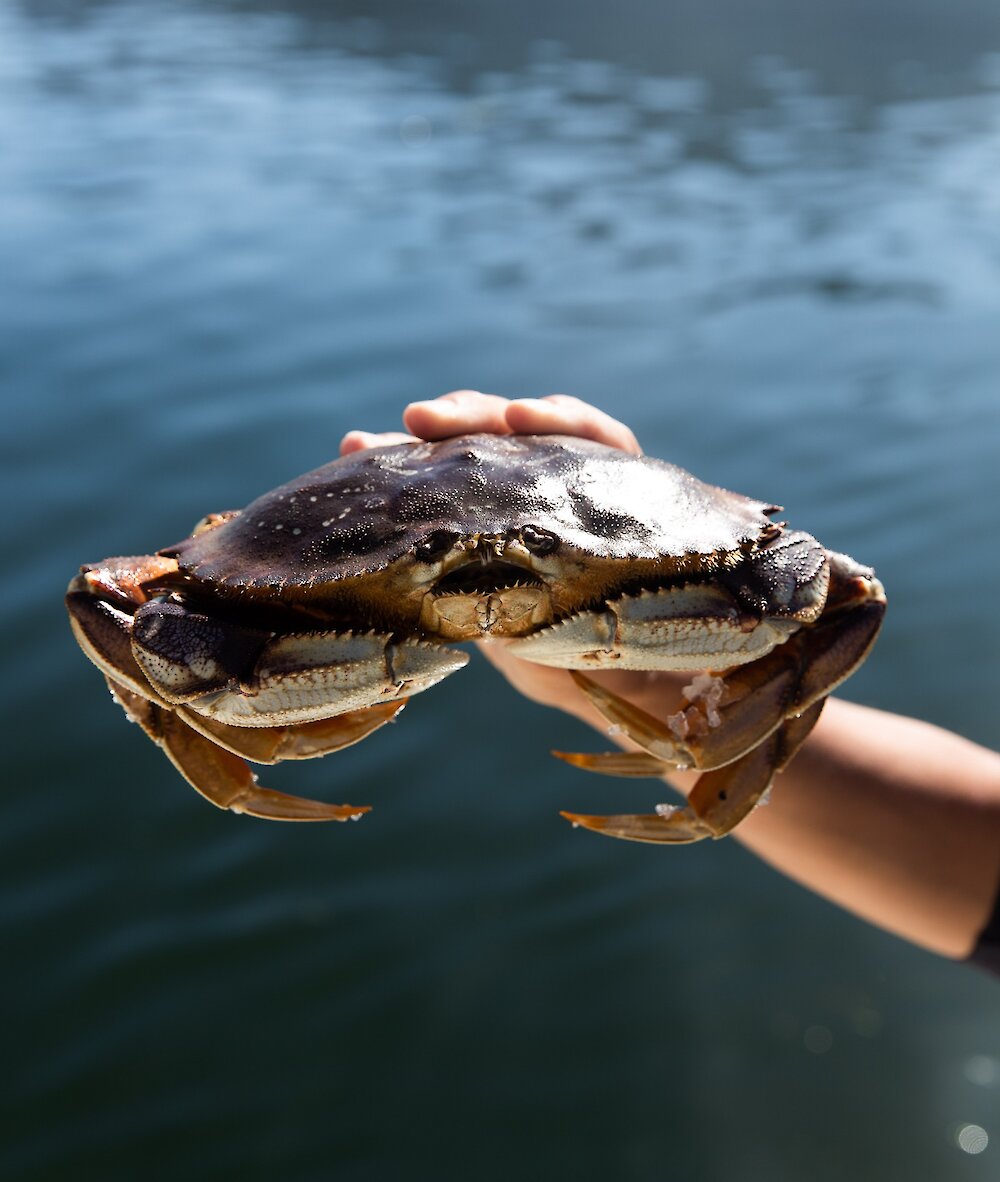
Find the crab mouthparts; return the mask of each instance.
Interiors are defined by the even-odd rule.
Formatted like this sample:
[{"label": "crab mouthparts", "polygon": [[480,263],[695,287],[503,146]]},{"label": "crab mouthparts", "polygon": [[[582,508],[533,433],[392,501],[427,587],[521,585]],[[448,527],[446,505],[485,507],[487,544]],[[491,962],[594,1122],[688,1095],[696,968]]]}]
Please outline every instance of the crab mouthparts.
[{"label": "crab mouthparts", "polygon": [[425,597],[420,622],[429,632],[442,639],[475,640],[487,637],[514,637],[526,635],[552,620],[551,601],[547,585],[525,567],[503,560],[465,562],[439,580]]},{"label": "crab mouthparts", "polygon": [[510,562],[500,560],[486,561],[476,560],[454,569],[435,584],[433,591],[435,596],[465,595],[478,597],[517,587],[530,587],[543,588],[543,583],[530,570]]}]

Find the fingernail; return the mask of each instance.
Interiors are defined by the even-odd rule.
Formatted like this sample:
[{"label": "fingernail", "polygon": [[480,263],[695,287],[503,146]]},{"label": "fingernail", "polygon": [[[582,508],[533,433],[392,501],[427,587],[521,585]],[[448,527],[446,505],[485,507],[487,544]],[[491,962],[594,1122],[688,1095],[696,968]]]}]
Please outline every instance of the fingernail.
[{"label": "fingernail", "polygon": [[426,409],[437,417],[442,418],[450,417],[455,419],[462,413],[460,408],[453,402],[437,399],[439,400],[424,400],[411,403],[406,410],[421,409]]}]

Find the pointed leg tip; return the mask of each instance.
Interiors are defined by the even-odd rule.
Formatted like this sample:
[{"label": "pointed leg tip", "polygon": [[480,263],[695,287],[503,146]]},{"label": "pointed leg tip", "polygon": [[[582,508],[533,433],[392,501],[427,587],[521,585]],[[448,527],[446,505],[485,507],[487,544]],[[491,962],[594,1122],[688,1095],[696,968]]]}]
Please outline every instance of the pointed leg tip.
[{"label": "pointed leg tip", "polygon": [[348,804],[342,805],[328,805],[320,804],[315,813],[306,810],[301,817],[295,819],[307,820],[331,820],[343,822],[360,820],[362,816],[372,811],[372,806],[356,806]]},{"label": "pointed leg tip", "polygon": [[566,752],[553,749],[549,752],[555,758],[574,766],[581,766],[581,762],[583,758],[580,753]]},{"label": "pointed leg tip", "polygon": [[577,814],[567,811],[561,811],[560,815],[571,823],[574,828],[584,828],[599,832],[605,828],[608,820],[608,818],[602,816],[592,815]]},{"label": "pointed leg tip", "polygon": [[372,806],[336,805],[297,797],[289,798],[277,793],[273,793],[261,789],[253,798],[234,801],[225,807],[237,814],[247,815],[270,821],[309,822],[335,821],[339,822],[356,821],[372,810]]},{"label": "pointed leg tip", "polygon": [[671,766],[658,757],[645,752],[623,752],[579,753],[551,750],[551,755],[572,766],[585,771],[616,777],[649,778],[659,778],[669,771]]},{"label": "pointed leg tip", "polygon": [[644,815],[611,815],[607,816],[585,815],[564,811],[560,814],[575,827],[584,828],[616,839],[651,844],[684,844],[699,841],[716,835],[686,809],[682,807],[673,812]]}]

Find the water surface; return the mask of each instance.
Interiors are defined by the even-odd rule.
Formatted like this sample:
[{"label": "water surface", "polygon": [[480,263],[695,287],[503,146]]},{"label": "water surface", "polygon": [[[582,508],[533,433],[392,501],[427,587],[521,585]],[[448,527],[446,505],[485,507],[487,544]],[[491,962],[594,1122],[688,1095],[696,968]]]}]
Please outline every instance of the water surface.
[{"label": "water surface", "polygon": [[[204,806],[112,704],[65,628],[61,591],[79,562],[167,545],[207,511],[228,508],[328,459],[349,427],[394,428],[404,401],[467,385],[518,395],[564,390],[589,398],[630,422],[648,450],[731,487],[785,504],[789,518],[880,569],[892,608],[875,656],[843,692],[997,744],[996,504],[1000,503],[1000,24],[993,4],[853,6],[807,20],[800,5],[518,5],[400,8],[204,3],[0,7],[3,481],[17,577],[8,579],[4,623],[7,784],[0,850],[5,1009],[4,1178],[490,1178],[570,1172],[581,1179],[990,1179],[1000,1147],[1000,1037],[995,983],[875,932],[779,878],[731,842],[670,853],[570,833],[557,810],[648,809],[651,785],[591,780],[548,759],[548,748],[593,745],[592,737],[518,699],[478,662],[411,706],[395,728],[337,757],[267,775],[277,787],[377,806],[359,826],[284,828],[227,816]],[[994,1139],[981,1155],[962,1150],[959,1132],[974,1124]]]}]

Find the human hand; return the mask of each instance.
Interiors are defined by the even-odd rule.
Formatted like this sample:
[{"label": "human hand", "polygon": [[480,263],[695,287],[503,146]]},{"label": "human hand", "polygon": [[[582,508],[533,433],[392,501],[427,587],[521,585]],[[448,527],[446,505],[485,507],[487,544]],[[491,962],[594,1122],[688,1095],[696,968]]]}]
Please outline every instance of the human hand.
[{"label": "human hand", "polygon": [[[567,395],[553,395],[538,399],[512,399],[461,389],[434,400],[411,403],[403,412],[404,425],[411,434],[352,431],[345,435],[340,446],[341,454],[418,439],[435,440],[472,433],[562,434],[590,439],[639,456],[641,449],[631,428],[589,404]],[[487,640],[479,642],[480,650],[517,690],[533,701],[568,712],[605,734],[609,728],[606,719],[596,711],[566,670],[538,665],[511,656],[504,641]],[[680,690],[686,679],[676,674],[609,671],[588,674],[608,689],[662,718],[677,709]]]},{"label": "human hand", "polygon": [[403,411],[403,422],[410,434],[392,432],[376,434],[360,430],[349,431],[340,443],[341,455],[375,446],[383,446],[420,439],[437,440],[459,435],[478,433],[503,434],[559,434],[588,438],[639,456],[641,449],[632,431],[622,423],[587,403],[566,395],[553,395],[538,399],[510,399],[469,390],[459,390],[444,395],[437,399],[411,403]]}]

